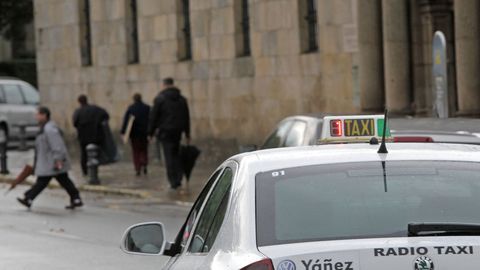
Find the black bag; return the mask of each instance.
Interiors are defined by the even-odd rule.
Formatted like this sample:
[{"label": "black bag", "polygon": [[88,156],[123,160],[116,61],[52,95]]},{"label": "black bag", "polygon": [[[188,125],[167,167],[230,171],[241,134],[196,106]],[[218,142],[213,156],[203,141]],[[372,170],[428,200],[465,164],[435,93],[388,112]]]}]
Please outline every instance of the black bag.
[{"label": "black bag", "polygon": [[118,161],[119,160],[119,156],[115,140],[114,139],[111,130],[107,121],[103,121],[101,125],[102,126],[102,130],[103,136],[102,144],[100,145],[99,158],[100,165],[104,165],[114,163]]},{"label": "black bag", "polygon": [[201,152],[197,147],[190,145],[182,145],[180,148],[180,158],[182,167],[182,171],[188,182],[190,179],[190,177],[196,162],[196,161],[201,153]]}]

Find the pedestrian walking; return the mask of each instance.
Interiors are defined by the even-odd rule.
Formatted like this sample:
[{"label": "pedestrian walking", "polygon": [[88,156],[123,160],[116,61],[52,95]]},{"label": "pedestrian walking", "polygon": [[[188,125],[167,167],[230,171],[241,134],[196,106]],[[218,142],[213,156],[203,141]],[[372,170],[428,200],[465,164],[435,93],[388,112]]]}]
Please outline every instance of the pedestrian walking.
[{"label": "pedestrian walking", "polygon": [[183,134],[185,134],[188,145],[190,142],[190,119],[187,101],[181,94],[180,90],[174,86],[174,80],[170,78],[163,79],[163,89],[155,99],[151,114],[149,128],[149,136],[151,137],[155,135],[162,145],[164,154],[168,180],[172,189],[176,189],[181,186],[182,174],[181,164],[179,152],[180,152],[180,142]]},{"label": "pedestrian walking", "polygon": [[39,133],[36,137],[35,144],[34,173],[37,177],[35,184],[24,194],[24,198],[16,198],[20,203],[28,208],[30,208],[34,199],[47,187],[51,179],[55,178],[64,189],[66,190],[70,197],[70,205],[66,206],[67,209],[72,209],[83,206],[78,190],[67,174],[71,166],[66,146],[60,130],[54,122],[50,120],[50,110],[46,107],[39,107],[37,111],[36,118],[41,128]]},{"label": "pedestrian walking", "polygon": [[134,167],[137,177],[141,175],[142,169],[144,174],[147,174],[148,168],[148,128],[150,112],[150,106],[146,105],[142,100],[142,96],[138,93],[133,96],[133,104],[129,106],[125,114],[121,131],[121,134],[125,135],[125,133],[129,131],[127,130],[131,117],[133,117],[133,124],[129,133],[129,137],[132,150]]},{"label": "pedestrian walking", "polygon": [[103,143],[105,136],[102,124],[104,121],[108,121],[109,116],[106,110],[98,106],[89,104],[88,99],[86,95],[80,95],[77,100],[80,106],[74,113],[73,118],[73,124],[77,130],[78,138],[81,150],[81,167],[83,175],[86,176],[88,172],[87,163],[87,154],[86,147],[90,144],[95,144],[99,147]]}]

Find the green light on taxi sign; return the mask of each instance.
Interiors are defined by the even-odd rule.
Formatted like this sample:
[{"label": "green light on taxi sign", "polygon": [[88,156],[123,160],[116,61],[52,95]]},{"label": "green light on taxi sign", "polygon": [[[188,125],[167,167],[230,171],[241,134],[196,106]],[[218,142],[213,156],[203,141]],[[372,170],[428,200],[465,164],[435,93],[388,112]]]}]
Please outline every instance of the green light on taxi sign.
[{"label": "green light on taxi sign", "polygon": [[[383,136],[383,132],[385,121],[384,119],[377,119],[377,133],[379,137],[381,137]],[[387,123],[386,132],[386,137],[391,137],[391,133],[388,125]]]}]

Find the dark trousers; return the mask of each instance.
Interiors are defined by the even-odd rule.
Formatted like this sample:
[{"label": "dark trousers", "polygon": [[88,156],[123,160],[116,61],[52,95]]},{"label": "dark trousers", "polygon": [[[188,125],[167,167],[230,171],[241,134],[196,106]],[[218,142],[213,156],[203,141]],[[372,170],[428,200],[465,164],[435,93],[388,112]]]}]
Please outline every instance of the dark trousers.
[{"label": "dark trousers", "polygon": [[81,158],[80,160],[82,172],[85,177],[88,173],[88,169],[87,164],[88,158],[86,148],[88,144],[80,143],[81,151]]},{"label": "dark trousers", "polygon": [[182,176],[182,172],[180,158],[180,140],[161,140],[162,145],[164,153],[165,161],[167,172],[167,176],[170,184],[172,188],[178,188],[181,184]]},{"label": "dark trousers", "polygon": [[74,184],[69,177],[67,173],[63,173],[53,176],[46,176],[38,177],[36,182],[25,194],[26,199],[34,200],[48,185],[51,179],[55,178],[62,187],[66,190],[70,197],[71,201],[75,200],[80,198],[78,189],[76,188]]},{"label": "dark trousers", "polygon": [[148,139],[146,138],[131,138],[131,144],[133,157],[133,161],[135,169],[138,173],[142,168],[142,167],[146,167],[148,164]]}]

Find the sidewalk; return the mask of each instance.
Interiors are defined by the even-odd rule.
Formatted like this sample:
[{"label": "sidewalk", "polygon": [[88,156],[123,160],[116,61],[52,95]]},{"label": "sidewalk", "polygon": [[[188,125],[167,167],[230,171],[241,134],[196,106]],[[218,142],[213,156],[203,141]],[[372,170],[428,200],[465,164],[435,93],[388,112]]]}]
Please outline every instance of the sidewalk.
[{"label": "sidewalk", "polygon": [[[102,184],[97,186],[88,185],[88,177],[83,177],[81,173],[79,162],[74,160],[72,169],[70,175],[72,179],[82,192],[94,192],[100,194],[110,194],[136,197],[154,203],[159,203],[189,205],[194,202],[208,178],[215,168],[204,166],[196,166],[189,183],[186,183],[185,177],[182,183],[182,188],[177,191],[171,191],[166,177],[165,169],[162,163],[153,159],[149,167],[148,175],[136,176],[131,162],[125,161],[121,161],[114,164],[99,167],[99,177]],[[11,174],[4,176],[0,176],[0,182],[7,182],[13,180],[26,164],[31,164],[33,159],[34,154],[33,150],[25,151],[18,151],[12,150],[8,152],[8,167]],[[32,176],[27,179],[27,184],[32,184],[36,179]],[[53,180],[50,188],[59,188],[58,184]]]}]

